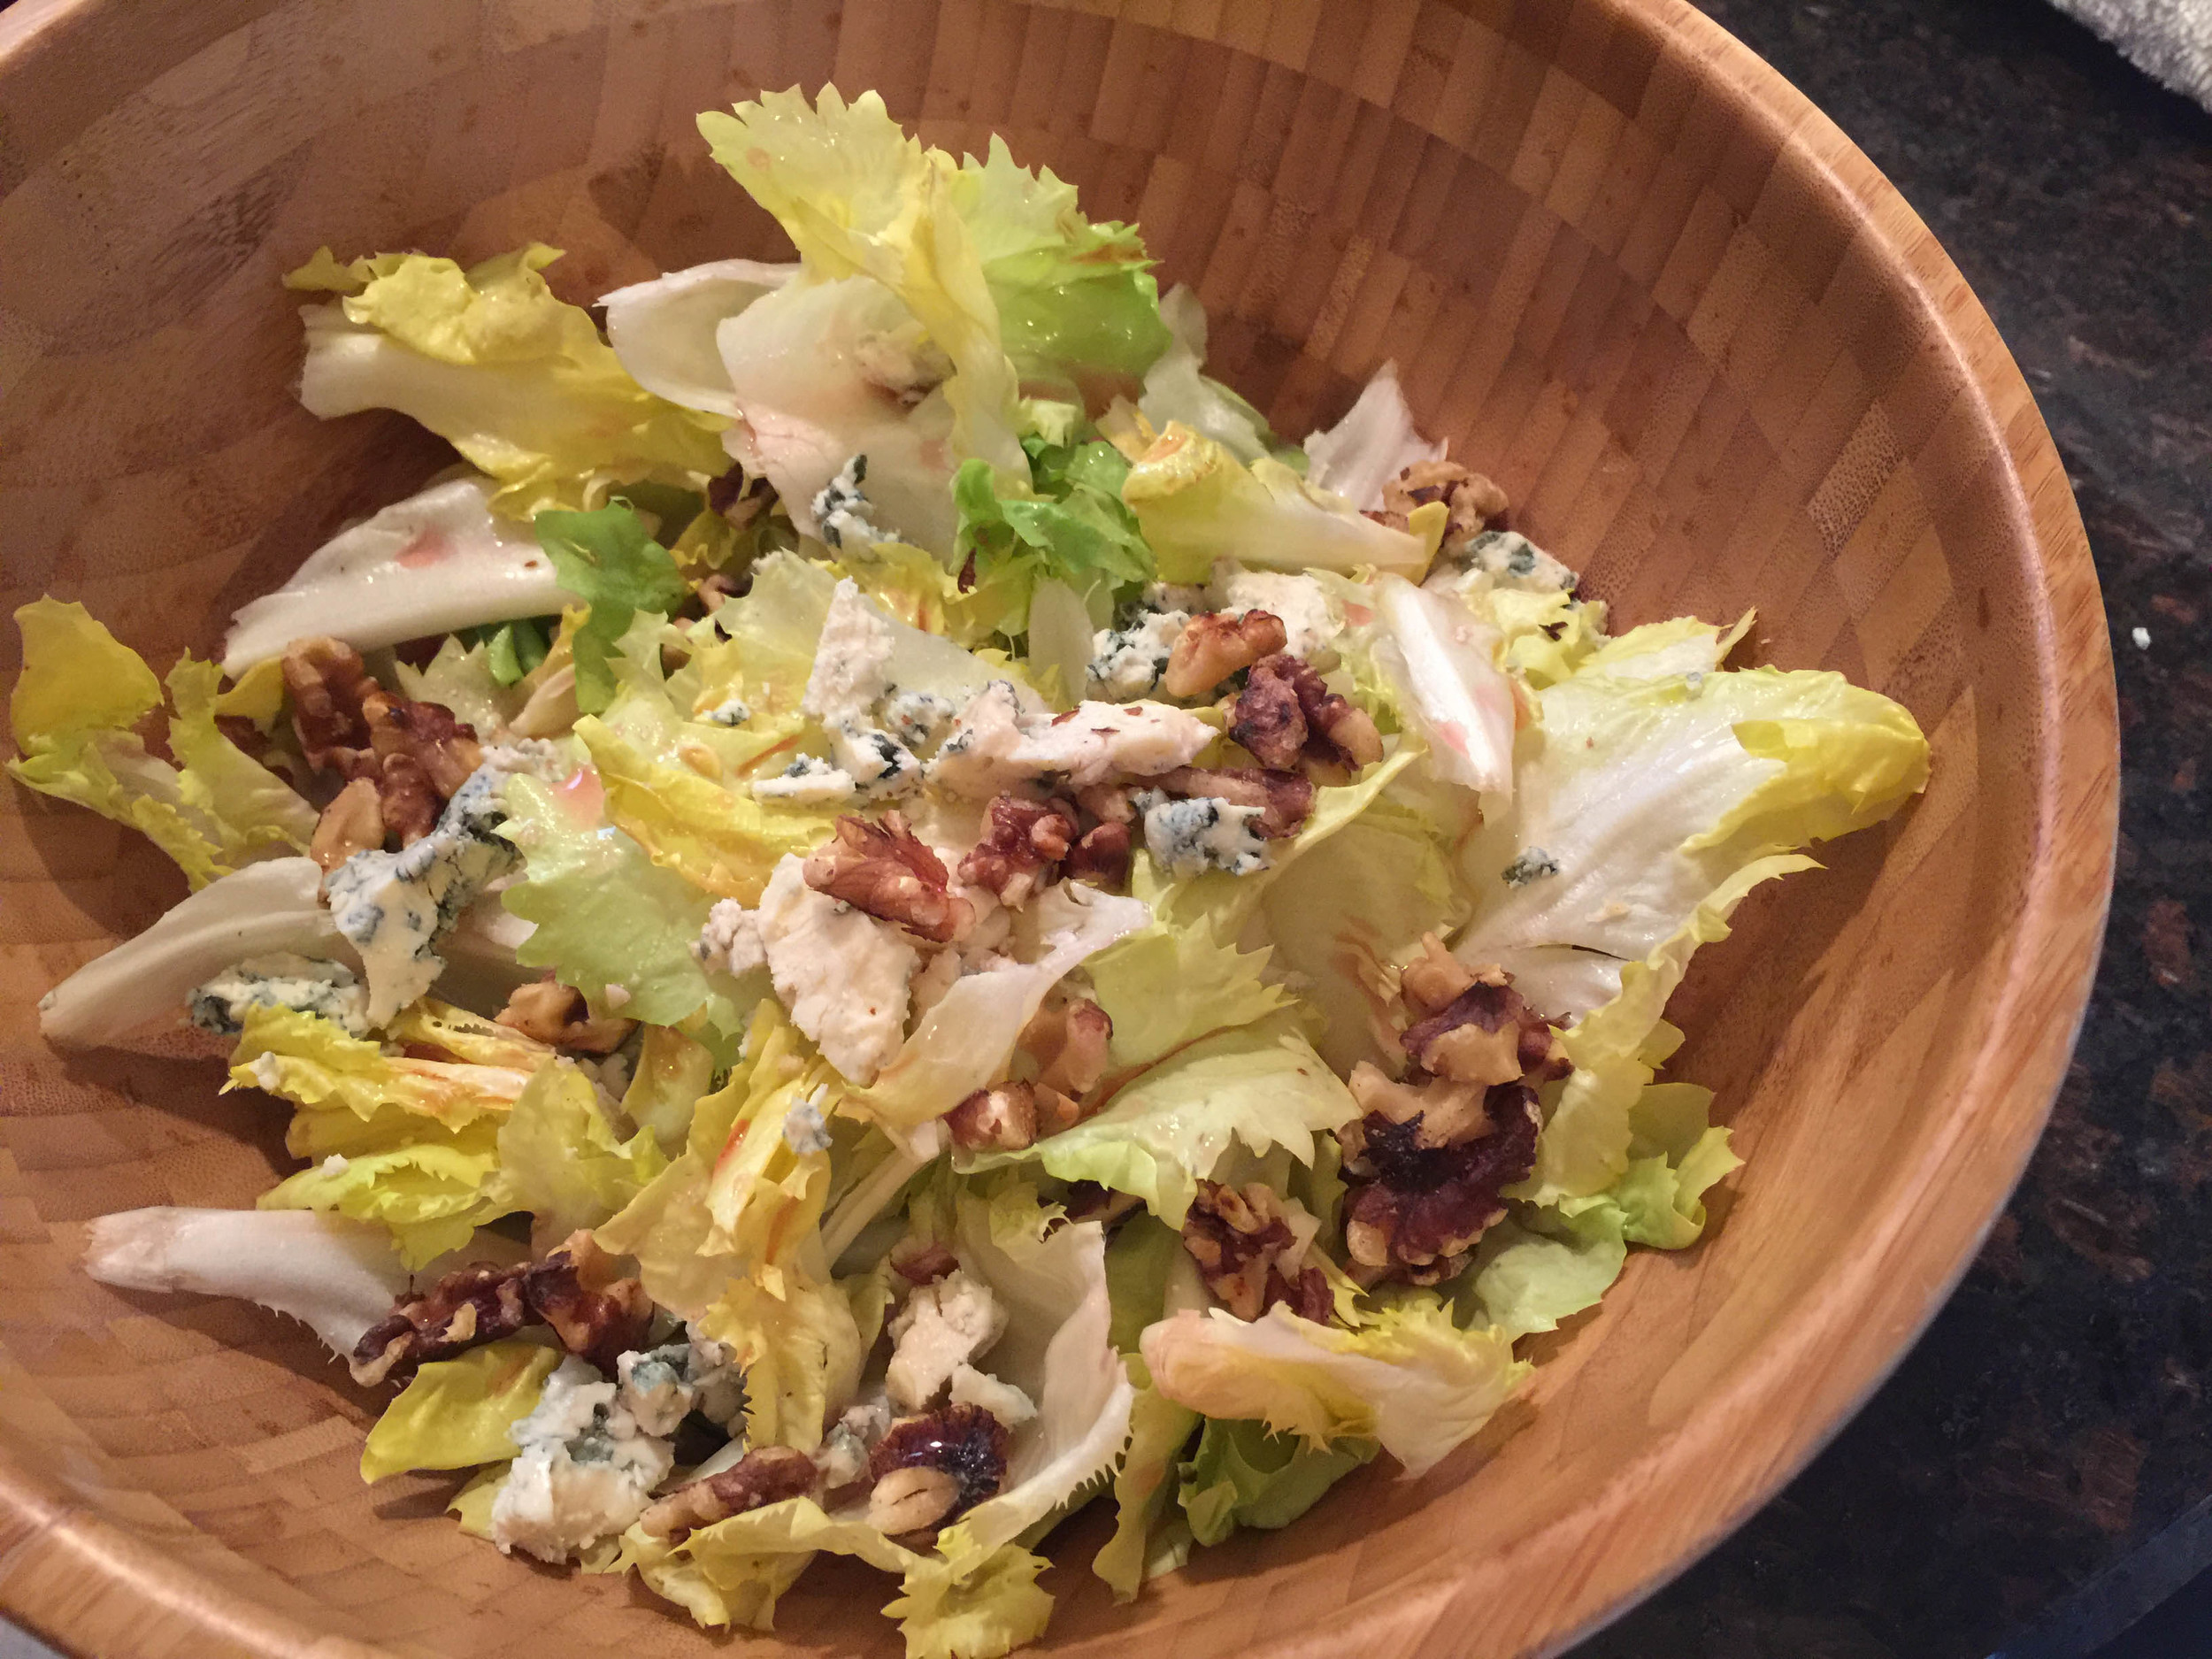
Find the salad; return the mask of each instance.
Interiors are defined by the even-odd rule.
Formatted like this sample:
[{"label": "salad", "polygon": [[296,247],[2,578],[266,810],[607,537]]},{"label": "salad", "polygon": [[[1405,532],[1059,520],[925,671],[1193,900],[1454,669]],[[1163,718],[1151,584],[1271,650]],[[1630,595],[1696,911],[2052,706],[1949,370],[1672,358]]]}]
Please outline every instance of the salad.
[{"label": "salad", "polygon": [[288,1102],[296,1170],[247,1210],[141,1209],[93,1225],[86,1265],[109,1284],[244,1297],[306,1322],[384,1405],[362,1449],[363,1479],[451,1471],[458,1524],[503,1550],[641,1579],[705,1624],[763,1627],[815,1555],[849,1555],[892,1577],[908,1653],[989,1659],[1039,1635],[1053,1599],[1037,1582],[1056,1524],[1096,1502],[1114,1528],[1088,1566],[1123,1599],[1240,1527],[1286,1527],[1366,1463],[1421,1476],[1472,1438],[1530,1372],[1516,1345],[1595,1305],[1635,1248],[1685,1248],[1737,1160],[1704,1088],[1659,1073],[1683,1038],[1663,1013],[1691,959],[1756,886],[1814,864],[1802,849],[1882,819],[1925,784],[1928,746],[1904,709],[1832,673],[1724,665],[1752,621],[1654,620],[1619,632],[1567,568],[1508,527],[1505,495],[1419,432],[1388,365],[1340,422],[1294,446],[1205,368],[1206,316],[1187,289],[1161,295],[1134,227],[1089,221],[1052,174],[922,147],[868,96],[773,95],[698,121],[715,157],[789,233],[795,263],[715,262],[567,303],[538,244],[469,268],[424,253],[318,254],[285,280],[305,299],[302,400],[319,417],[396,409],[451,442],[455,468],[333,539],[235,617],[219,656],[155,672],[76,603],[29,603],[10,713],[22,783],[141,830],[183,868],[190,896],[43,999],[52,1042],[100,1045],[180,1018],[228,1046],[230,1084]]}]

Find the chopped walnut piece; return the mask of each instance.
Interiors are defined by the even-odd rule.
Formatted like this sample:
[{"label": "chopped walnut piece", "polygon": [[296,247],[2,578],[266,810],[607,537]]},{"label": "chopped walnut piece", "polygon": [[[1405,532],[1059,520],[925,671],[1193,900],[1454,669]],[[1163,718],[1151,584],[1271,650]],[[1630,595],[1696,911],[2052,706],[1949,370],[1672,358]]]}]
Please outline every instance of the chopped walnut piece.
[{"label": "chopped walnut piece", "polygon": [[1440,501],[1447,503],[1449,514],[1444,541],[1447,549],[1455,553],[1483,529],[1503,519],[1510,505],[1504,491],[1490,479],[1448,460],[1424,460],[1414,463],[1383,486],[1384,510],[1366,515],[1401,530],[1409,529],[1410,513],[1419,506]]},{"label": "chopped walnut piece", "polygon": [[944,1121],[955,1145],[970,1149],[1021,1150],[1033,1144],[1037,1137],[1038,1113],[1035,1090],[1029,1083],[1009,1081],[974,1091],[947,1114]]},{"label": "chopped walnut piece", "polygon": [[433,828],[443,804],[482,761],[474,730],[442,705],[393,695],[369,676],[357,652],[333,638],[311,638],[294,642],[283,659],[282,672],[293,703],[294,726],[311,766],[334,770],[349,780],[369,780],[377,790],[383,829],[410,845]]},{"label": "chopped walnut piece", "polygon": [[1097,784],[1083,787],[1076,791],[1077,803],[1084,813],[1103,824],[1132,825],[1138,818],[1129,786],[1118,784]]},{"label": "chopped walnut piece", "polygon": [[1407,1028],[1401,1040],[1406,1054],[1426,1071],[1457,1081],[1486,1084],[1508,1083],[1525,1077],[1538,1084],[1567,1075],[1571,1067],[1560,1047],[1556,1032],[1512,988],[1502,969],[1483,969],[1471,984],[1443,1008]]},{"label": "chopped walnut piece", "polygon": [[1524,1082],[1497,1086],[1489,1092],[1486,1112],[1493,1132],[1448,1146],[1424,1145],[1419,1116],[1401,1124],[1375,1112],[1338,1133],[1346,1150],[1346,1240],[1354,1278],[1368,1285],[1393,1277],[1417,1285],[1433,1285],[1463,1271],[1473,1244],[1507,1212],[1502,1192],[1532,1171],[1540,1119],[1534,1089]]},{"label": "chopped walnut piece", "polygon": [[308,852],[326,874],[358,852],[382,848],[386,832],[376,785],[366,778],[349,781],[319,816]]},{"label": "chopped walnut piece", "polygon": [[981,1405],[962,1402],[894,1423],[870,1454],[870,1523],[895,1537],[933,1531],[998,1492],[1006,1474],[1008,1432],[1002,1421]]},{"label": "chopped walnut piece", "polygon": [[615,1016],[593,1016],[583,993],[548,978],[515,987],[495,1022],[552,1047],[595,1054],[609,1054],[626,1041],[637,1022]]},{"label": "chopped walnut piece", "polygon": [[1095,1001],[1078,998],[1056,1007],[1041,1008],[1020,1033],[1017,1045],[1034,1058],[1039,1065],[1036,1087],[1079,1098],[1089,1092],[1105,1073],[1113,1025],[1110,1018]]},{"label": "chopped walnut piece", "polygon": [[1382,758],[1381,737],[1371,717],[1340,695],[1329,692],[1319,672],[1302,658],[1281,653],[1255,664],[1233,710],[1231,736],[1271,770],[1286,771],[1302,766],[1312,775],[1326,779],[1344,778]]},{"label": "chopped walnut piece", "polygon": [[960,1263],[949,1247],[935,1240],[907,1239],[894,1246],[888,1256],[889,1264],[908,1284],[918,1286],[935,1282],[957,1270]]},{"label": "chopped walnut piece", "polygon": [[1294,1311],[1303,1312],[1313,1294],[1305,1283],[1309,1273],[1320,1282],[1320,1296],[1328,1302],[1326,1285],[1317,1266],[1297,1270],[1311,1238],[1294,1231],[1277,1194],[1263,1182],[1251,1183],[1241,1189],[1202,1179],[1181,1229],[1184,1244],[1209,1287],[1236,1318],[1256,1319],[1278,1300],[1292,1302]]},{"label": "chopped walnut piece", "polygon": [[644,1347],[654,1308],[638,1279],[615,1277],[612,1257],[597,1247],[588,1229],[579,1229],[541,1260],[522,1269],[523,1294],[532,1309],[551,1326],[568,1350],[613,1376],[621,1353]]},{"label": "chopped walnut piece", "polygon": [[1287,1279],[1279,1271],[1270,1271],[1263,1302],[1267,1309],[1280,1303],[1286,1304],[1294,1314],[1318,1324],[1331,1323],[1335,1312],[1334,1294],[1325,1273],[1318,1265],[1309,1265],[1294,1279]]},{"label": "chopped walnut piece", "polygon": [[812,1494],[821,1477],[812,1458],[806,1453],[787,1447],[768,1446],[750,1450],[735,1465],[704,1479],[690,1481],[647,1506],[637,1523],[648,1536],[678,1541],[695,1530],[780,1501]]},{"label": "chopped walnut piece", "polygon": [[974,908],[966,899],[950,892],[949,876],[935,853],[916,837],[902,814],[890,810],[878,823],[851,815],[837,820],[836,838],[807,858],[803,875],[810,887],[877,918],[901,925],[918,937],[942,945],[964,938],[974,926]]},{"label": "chopped walnut piece", "polygon": [[1426,1076],[1417,1071],[1408,1081],[1394,1081],[1368,1061],[1356,1063],[1347,1084],[1363,1113],[1379,1116],[1394,1124],[1417,1123],[1421,1145],[1441,1148],[1492,1133],[1486,1102],[1488,1085]]},{"label": "chopped walnut piece", "polygon": [[1484,975],[1486,983],[1502,985],[1508,982],[1502,968],[1486,967],[1480,975],[1454,956],[1434,933],[1424,934],[1420,947],[1422,954],[1401,972],[1401,995],[1409,1010],[1418,1019],[1437,1014]]},{"label": "chopped walnut piece", "polygon": [[376,1386],[396,1372],[411,1372],[419,1364],[450,1356],[471,1347],[509,1336],[532,1321],[532,1314],[523,1296],[519,1268],[475,1264],[453,1270],[421,1294],[401,1296],[389,1315],[368,1328],[358,1340],[348,1363],[356,1383]]},{"label": "chopped walnut piece", "polygon": [[1086,831],[1064,864],[1062,872],[1068,879],[1087,881],[1105,887],[1118,886],[1128,877],[1132,863],[1132,841],[1128,824],[1105,821]]},{"label": "chopped walnut piece", "polygon": [[1064,802],[1027,800],[1010,795],[1001,795],[989,804],[984,837],[964,858],[959,868],[960,881],[988,889],[1010,908],[1018,908],[1050,881],[1057,868],[1079,840],[1079,826],[1074,808]]},{"label": "chopped walnut piece", "polygon": [[1262,816],[1251,822],[1251,832],[1263,840],[1286,839],[1295,834],[1310,814],[1314,795],[1314,782],[1297,772],[1247,767],[1204,769],[1183,766],[1151,780],[1156,787],[1173,795],[1214,797],[1233,805],[1261,808]]},{"label": "chopped walnut piece", "polygon": [[1263,611],[1249,611],[1236,616],[1210,611],[1192,618],[1173,644],[1163,680],[1164,687],[1169,696],[1186,700],[1208,693],[1230,676],[1284,649],[1288,636],[1284,624],[1277,615]]}]

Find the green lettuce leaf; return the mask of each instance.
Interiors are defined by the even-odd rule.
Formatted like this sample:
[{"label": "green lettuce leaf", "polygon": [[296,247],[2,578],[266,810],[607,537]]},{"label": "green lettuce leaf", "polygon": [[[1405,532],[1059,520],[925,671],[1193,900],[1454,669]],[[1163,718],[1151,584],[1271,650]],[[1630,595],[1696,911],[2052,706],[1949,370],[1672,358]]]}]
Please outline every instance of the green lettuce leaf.
[{"label": "green lettuce leaf", "polygon": [[411,1271],[466,1244],[478,1226],[511,1211],[501,1198],[495,1133],[486,1124],[453,1134],[374,1151],[329,1156],[286,1179],[257,1200],[260,1208],[313,1210],[380,1223],[391,1230],[403,1263]]},{"label": "green lettuce leaf", "polygon": [[1081,380],[1098,374],[1141,377],[1171,342],[1142,242],[1135,227],[1117,222],[1091,223],[1079,211],[1076,190],[1045,168],[1033,173],[1017,165],[1003,140],[994,134],[984,160],[964,157],[950,185],[953,205],[968,227],[998,310],[1002,342],[1025,378],[1056,375]]},{"label": "green lettuce leaf", "polygon": [[556,1240],[604,1221],[626,1206],[668,1163],[649,1130],[639,1129],[626,1142],[617,1140],[589,1079],[572,1063],[553,1062],[541,1066],[515,1102],[498,1130],[497,1145],[505,1195],[515,1207],[533,1212],[540,1236]]},{"label": "green lettuce leaf", "polygon": [[746,1379],[746,1435],[753,1445],[787,1445],[810,1451],[819,1445],[826,1425],[852,1401],[858,1388],[865,1355],[851,1300],[832,1279],[817,1234],[809,1233],[784,1267],[735,1279],[697,1322],[702,1332],[729,1347]]},{"label": "green lettuce leaf", "polygon": [[509,1431],[539,1404],[545,1379],[562,1358],[559,1349],[519,1339],[508,1339],[470,1350],[453,1359],[424,1363],[371,1428],[361,1455],[361,1476],[368,1483],[411,1470],[451,1470],[507,1462],[518,1450]]},{"label": "green lettuce leaf", "polygon": [[168,727],[174,764],[151,756],[133,727],[162,705],[162,688],[145,663],[79,605],[42,598],[15,612],[24,648],[23,668],[10,699],[10,721],[19,755],[7,763],[9,772],[35,791],[84,806],[145,834],[178,864],[195,889],[265,856],[306,849],[315,811],[275,774],[251,759],[217,728],[219,673],[214,665],[184,657],[169,677],[177,708]]},{"label": "green lettuce leaf", "polygon": [[1258,1156],[1281,1146],[1302,1164],[1311,1161],[1313,1138],[1360,1115],[1349,1092],[1298,1031],[1294,1016],[1285,1014],[1194,1041],[1121,1087],[1099,1111],[1069,1130],[1044,1138],[1022,1152],[995,1154],[975,1161],[978,1168],[1031,1161],[1064,1180],[1089,1180],[1141,1197],[1163,1221],[1179,1227],[1198,1188],[1235,1142]]},{"label": "green lettuce leaf", "polygon": [[1044,1634],[1054,1598],[1033,1581],[1050,1563],[1010,1543],[957,1576],[943,1563],[924,1560],[908,1570],[902,1578],[902,1594],[882,1609],[886,1617],[897,1620],[905,1643],[905,1659],[996,1659]]},{"label": "green lettuce leaf", "polygon": [[[1115,1532],[1093,1560],[1093,1571],[1110,1587],[1118,1602],[1133,1601],[1151,1572],[1155,1539],[1179,1490],[1174,1477],[1183,1452],[1201,1420],[1198,1414],[1148,1386],[1138,1390],[1132,1406],[1130,1439],[1111,1485],[1117,1516]],[[1179,1248],[1179,1240],[1171,1232],[1166,1235]]]},{"label": "green lettuce leaf", "polygon": [[[1031,458],[1036,495],[999,493],[988,465],[972,459],[960,467],[953,486],[958,520],[955,552],[958,563],[972,558],[977,589],[997,594],[1013,616],[1026,616],[1029,597],[1041,581],[1059,580],[1081,594],[1098,583],[1112,588],[1148,582],[1156,576],[1155,561],[1119,490],[1130,469],[1125,458],[1109,442],[1095,442],[1064,449],[1038,448]],[[1080,695],[1080,685],[1068,687],[1071,696]]]},{"label": "green lettuce leaf", "polygon": [[[557,568],[562,588],[588,602],[589,616],[570,636],[579,708],[589,715],[603,711],[614,697],[617,682],[611,658],[639,611],[672,615],[689,596],[691,589],[668,552],[651,538],[628,502],[618,501],[592,512],[543,511],[533,519],[538,539]],[[508,684],[526,672],[514,656],[511,639]],[[492,664],[495,680],[500,677],[495,653]],[[546,651],[541,641],[536,657],[541,661]]]},{"label": "green lettuce leaf", "polygon": [[492,506],[510,517],[526,518],[543,509],[596,506],[610,485],[647,479],[684,484],[724,472],[728,461],[718,436],[723,419],[680,408],[643,390],[625,371],[585,310],[557,299],[541,273],[559,250],[535,244],[465,270],[449,259],[390,253],[340,264],[325,250],[285,280],[291,288],[334,292],[341,300],[303,311],[308,343],[300,397],[311,412],[328,419],[373,407],[396,408],[449,441],[479,470],[502,481]]},{"label": "green lettuce leaf", "polygon": [[883,1571],[902,1575],[926,1559],[893,1542],[862,1519],[826,1515],[811,1499],[797,1498],[772,1503],[694,1531],[675,1542],[647,1534],[634,1525],[624,1536],[621,1565],[634,1566],[649,1588],[686,1608],[698,1623],[713,1628],[735,1624],[757,1630],[772,1629],[775,1603],[819,1549],[854,1555]]},{"label": "green lettuce leaf", "polygon": [[1315,567],[1347,572],[1367,566],[1418,578],[1434,550],[1413,535],[1363,518],[1343,499],[1310,488],[1294,471],[1271,458],[1241,465],[1226,449],[1179,422],[1171,422],[1131,468],[1122,488],[1123,501],[1133,510],[1164,580],[1203,583],[1217,559],[1232,558],[1255,567],[1301,571]]},{"label": "green lettuce leaf", "polygon": [[628,833],[603,824],[594,790],[598,777],[586,769],[556,787],[521,773],[509,779],[503,799],[509,815],[501,833],[526,855],[523,872],[500,895],[504,909],[536,926],[516,956],[524,966],[552,969],[559,981],[583,991],[595,1006],[604,1006],[606,987],[618,984],[630,995],[623,1011],[654,1025],[674,1025],[702,1011],[713,1025],[733,1032],[741,1024],[742,986],[726,973],[710,972],[692,953],[714,899],[673,870],[661,868]]},{"label": "green lettuce leaf", "polygon": [[1181,1466],[1178,1500],[1200,1545],[1219,1544],[1239,1525],[1275,1531],[1303,1516],[1340,1479],[1371,1461],[1379,1448],[1371,1440],[1340,1440],[1323,1448],[1307,1446],[1292,1437],[1272,1434],[1257,1420],[1208,1420],[1191,1459]]},{"label": "green lettuce leaf", "polygon": [[1493,1326],[1460,1330],[1435,1295],[1422,1292],[1384,1307],[1372,1323],[1356,1332],[1313,1324],[1278,1305],[1255,1322],[1240,1321],[1222,1310],[1180,1311],[1147,1331],[1141,1347],[1155,1385],[1164,1394],[1210,1417],[1258,1419],[1276,1434],[1294,1434],[1317,1449],[1349,1438],[1377,1440],[1417,1478],[1474,1434],[1517,1388],[1531,1367],[1512,1358],[1512,1337]]}]

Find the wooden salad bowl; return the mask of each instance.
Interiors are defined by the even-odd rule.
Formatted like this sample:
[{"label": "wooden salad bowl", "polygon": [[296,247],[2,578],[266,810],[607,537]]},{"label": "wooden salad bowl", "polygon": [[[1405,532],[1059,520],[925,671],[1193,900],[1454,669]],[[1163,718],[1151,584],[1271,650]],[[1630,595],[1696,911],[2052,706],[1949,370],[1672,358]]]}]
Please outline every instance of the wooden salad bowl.
[{"label": "wooden salad bowl", "polygon": [[[1933,782],[1912,807],[1745,908],[1736,940],[1703,956],[1673,1015],[1692,1034],[1671,1073],[1714,1085],[1749,1165],[1722,1188],[1701,1248],[1638,1255],[1604,1306],[1554,1337],[1531,1391],[1475,1443],[1416,1483],[1370,1467],[1284,1534],[1241,1533],[1123,1609],[1087,1572],[1095,1522],[1058,1553],[1056,1651],[1503,1655],[1555,1652],[1679,1571],[1800,1469],[1894,1364],[1966,1267],[2036,1141],[2086,1002],[2110,885],[2116,816],[2116,701],[2101,595],[2062,465],[2016,364],[1936,239],[1860,151],[1778,73],[1680,0],[1089,1],[771,0],[19,0],[0,21],[0,584],[10,609],[45,591],[83,600],[159,668],[281,577],[342,519],[403,494],[442,463],[442,448],[393,415],[318,423],[293,401],[301,332],[278,276],[315,250],[425,249],[472,259],[538,238],[568,250],[551,278],[572,298],[710,257],[779,256],[773,226],[707,157],[692,118],[770,87],[876,88],[932,142],[980,151],[990,132],[1079,184],[1090,215],[1141,219],[1166,277],[1194,283],[1214,317],[1212,366],[1294,434],[1340,413],[1372,368],[1394,357],[1425,425],[1509,490],[1517,525],[1576,567],[1624,622],[1757,609],[1761,660],[1834,668],[1908,704],[1933,741]],[[505,1560],[442,1514],[452,1477],[359,1483],[359,1440],[376,1407],[301,1329],[244,1304],[109,1290],[76,1266],[89,1217],[150,1203],[246,1205],[281,1166],[281,1114],[184,1040],[64,1056],[36,1034],[37,995],[182,895],[175,870],[133,834],[6,785],[0,805],[0,1609],[81,1655],[586,1655],[895,1651],[887,1579],[822,1562],[779,1609],[779,1636],[711,1638],[635,1586]]]}]

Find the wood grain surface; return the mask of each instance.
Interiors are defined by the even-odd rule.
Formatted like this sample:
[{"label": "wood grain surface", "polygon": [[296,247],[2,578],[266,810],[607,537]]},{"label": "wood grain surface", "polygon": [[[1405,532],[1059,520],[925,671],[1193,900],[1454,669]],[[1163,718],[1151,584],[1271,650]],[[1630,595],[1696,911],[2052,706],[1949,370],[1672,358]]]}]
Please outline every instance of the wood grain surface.
[{"label": "wood grain surface", "polygon": [[[1085,1571],[1096,1525],[1072,1528],[1050,1647],[1071,1651],[1488,1656],[1550,1652],[1677,1571],[1801,1466],[1895,1361],[1967,1263],[2034,1142],[2083,1008],[2109,884],[2116,819],[2116,716],[2101,605],[2066,480],[2031,396],[1985,313],[1925,227],[1841,133],[1717,27],[1674,0],[19,0],[0,27],[0,594],[81,598],[161,669],[350,516],[392,498],[439,465],[439,447],[384,416],[318,424],[293,403],[299,328],[276,278],[320,244],[482,256],[536,237],[570,250],[550,275],[570,298],[710,257],[772,254],[778,234],[703,154],[692,116],[770,87],[874,87],[933,142],[979,150],[991,131],[1079,183],[1091,215],[1140,219],[1168,277],[1194,283],[1214,318],[1214,367],[1294,433],[1340,412],[1373,367],[1394,357],[1425,423],[1511,491],[1518,521],[1631,621],[1757,606],[1765,660],[1838,669],[1908,703],[1934,741],[1934,782],[1914,808],[1745,910],[1736,941],[1707,952],[1677,1009],[1693,1034],[1673,1072],[1712,1084],[1748,1158],[1697,1250],[1639,1256],[1604,1307],[1555,1337],[1527,1400],[1422,1481],[1368,1469],[1286,1534],[1240,1534],[1124,1610]],[[505,1560],[442,1515],[452,1479],[357,1480],[359,1436],[377,1407],[297,1329],[242,1304],[114,1292],[74,1266],[86,1219],[149,1202],[246,1204],[281,1165],[280,1115],[180,1037],[126,1051],[58,1056],[36,1037],[35,995],[181,895],[176,873],[131,835],[9,787],[0,829],[0,1607],[83,1655],[685,1655],[715,1650],[893,1653],[887,1580],[825,1561],[780,1609],[780,1636],[712,1640],[636,1588]]]}]

